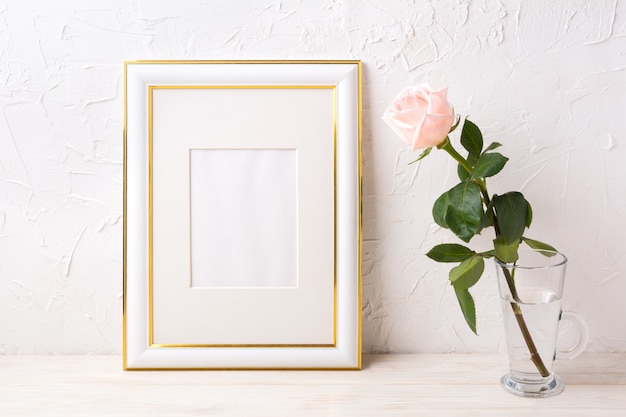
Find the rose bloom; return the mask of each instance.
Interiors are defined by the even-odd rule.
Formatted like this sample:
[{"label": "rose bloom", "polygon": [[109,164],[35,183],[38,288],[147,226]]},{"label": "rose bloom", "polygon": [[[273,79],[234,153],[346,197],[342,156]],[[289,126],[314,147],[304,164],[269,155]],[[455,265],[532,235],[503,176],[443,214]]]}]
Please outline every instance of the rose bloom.
[{"label": "rose bloom", "polygon": [[447,99],[447,87],[436,92],[428,83],[423,83],[416,86],[407,87],[396,96],[388,110],[383,114],[383,119],[399,137],[415,150],[437,146],[445,140],[454,122],[454,116],[452,108]]}]

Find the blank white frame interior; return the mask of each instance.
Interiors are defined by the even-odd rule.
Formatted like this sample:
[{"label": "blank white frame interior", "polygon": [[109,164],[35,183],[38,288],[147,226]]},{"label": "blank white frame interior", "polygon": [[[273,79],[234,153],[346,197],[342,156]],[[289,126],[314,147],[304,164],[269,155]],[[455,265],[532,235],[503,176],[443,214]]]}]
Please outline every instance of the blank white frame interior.
[{"label": "blank white frame interior", "polygon": [[297,179],[296,149],[190,149],[190,165],[191,287],[297,287],[297,247],[296,202]]}]

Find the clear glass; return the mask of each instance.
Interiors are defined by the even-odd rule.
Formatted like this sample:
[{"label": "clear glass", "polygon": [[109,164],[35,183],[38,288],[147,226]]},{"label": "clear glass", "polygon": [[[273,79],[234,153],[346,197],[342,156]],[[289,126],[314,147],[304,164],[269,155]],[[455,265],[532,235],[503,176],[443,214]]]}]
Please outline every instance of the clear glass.
[{"label": "clear glass", "polygon": [[577,322],[580,336],[576,345],[558,354],[561,358],[573,358],[583,351],[587,342],[587,330],[583,320],[573,313],[561,311],[561,304],[567,259],[563,254],[557,252],[529,250],[519,252],[519,260],[514,264],[507,264],[496,260],[496,266],[510,366],[509,372],[502,377],[501,383],[506,390],[517,395],[527,397],[546,397],[558,394],[563,390],[562,380],[553,372],[553,364],[557,354],[557,343],[559,320],[566,319]]}]

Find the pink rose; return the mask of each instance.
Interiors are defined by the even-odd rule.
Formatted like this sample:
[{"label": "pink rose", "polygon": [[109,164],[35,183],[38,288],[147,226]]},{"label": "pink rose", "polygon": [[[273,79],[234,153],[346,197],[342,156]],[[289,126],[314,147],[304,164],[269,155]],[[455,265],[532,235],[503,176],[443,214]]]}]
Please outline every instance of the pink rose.
[{"label": "pink rose", "polygon": [[408,87],[403,90],[396,96],[388,110],[384,113],[383,119],[401,139],[411,146],[413,150],[427,148],[439,145],[447,136],[454,122],[453,108],[447,100],[447,87],[435,92],[428,83],[423,83],[416,86]]}]

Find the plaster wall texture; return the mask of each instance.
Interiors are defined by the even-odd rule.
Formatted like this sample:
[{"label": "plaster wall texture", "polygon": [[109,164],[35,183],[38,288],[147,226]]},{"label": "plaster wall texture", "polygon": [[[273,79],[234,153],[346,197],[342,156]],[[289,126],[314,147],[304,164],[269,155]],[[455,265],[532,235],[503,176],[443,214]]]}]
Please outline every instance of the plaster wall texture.
[{"label": "plaster wall texture", "polygon": [[[442,151],[434,151],[419,164],[408,165],[418,154],[407,149],[379,117],[400,88],[426,80],[437,87],[449,86],[449,97],[458,113],[469,116],[482,128],[487,140],[502,142],[501,152],[512,159],[502,173],[490,183],[492,193],[521,190],[533,206],[535,217],[529,236],[552,243],[570,257],[564,307],[581,313],[591,329],[590,351],[626,351],[626,321],[623,310],[626,287],[626,130],[623,113],[626,106],[626,0],[490,1],[309,0],[93,1],[1,0],[0,5],[0,354],[105,354],[121,352],[122,278],[123,61],[142,59],[358,59],[363,61],[363,348],[365,352],[467,352],[504,350],[494,268],[473,289],[478,311],[478,338],[466,327],[447,279],[448,266],[432,262],[423,255],[435,244],[457,240],[433,222],[430,212],[435,198],[456,183],[455,166]],[[491,236],[481,236],[475,246],[489,247]]]}]

